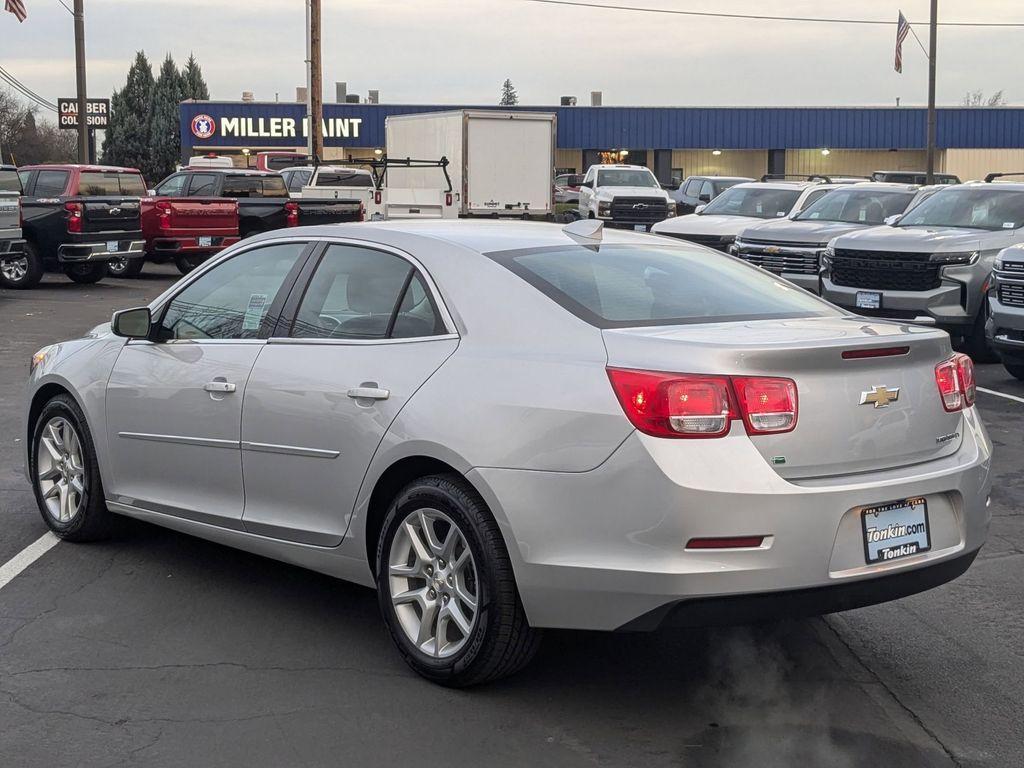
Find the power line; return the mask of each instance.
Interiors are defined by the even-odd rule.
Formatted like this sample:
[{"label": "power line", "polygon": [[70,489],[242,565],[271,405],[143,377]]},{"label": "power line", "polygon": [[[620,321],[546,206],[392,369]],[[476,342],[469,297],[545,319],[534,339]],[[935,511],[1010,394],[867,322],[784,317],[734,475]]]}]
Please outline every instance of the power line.
[{"label": "power line", "polygon": [[[872,19],[811,17],[774,15],[748,14],[685,10],[596,3],[583,0],[519,0],[523,2],[529,2],[549,5],[646,13],[729,19],[794,22],[891,26],[897,22]],[[1024,28],[1024,22],[994,22],[948,21],[939,22],[939,26],[954,27],[999,28]]]},{"label": "power line", "polygon": [[26,86],[1,66],[0,67],[0,79],[8,84],[27,99],[39,106],[54,112],[58,111],[57,106],[33,91]]}]

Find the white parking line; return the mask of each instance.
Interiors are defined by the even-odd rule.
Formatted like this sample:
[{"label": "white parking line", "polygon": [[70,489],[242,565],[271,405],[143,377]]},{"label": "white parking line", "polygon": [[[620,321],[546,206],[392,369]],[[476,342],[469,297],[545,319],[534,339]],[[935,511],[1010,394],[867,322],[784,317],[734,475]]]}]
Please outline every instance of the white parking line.
[{"label": "white parking line", "polygon": [[1020,403],[1024,403],[1024,397],[1009,394],[996,391],[981,387],[976,387],[977,391],[1015,401]]},{"label": "white parking line", "polygon": [[61,541],[51,532],[47,532],[0,567],[0,590],[14,578],[53,547]]}]

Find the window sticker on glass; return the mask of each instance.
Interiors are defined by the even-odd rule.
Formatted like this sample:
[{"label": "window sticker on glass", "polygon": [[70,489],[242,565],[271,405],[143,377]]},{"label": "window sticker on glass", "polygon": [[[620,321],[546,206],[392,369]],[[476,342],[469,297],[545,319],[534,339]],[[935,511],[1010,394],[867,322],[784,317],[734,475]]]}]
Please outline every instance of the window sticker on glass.
[{"label": "window sticker on glass", "polygon": [[244,315],[243,320],[242,329],[248,331],[253,331],[258,329],[265,313],[268,298],[268,294],[251,294]]},{"label": "window sticker on glass", "polygon": [[1002,227],[1005,229],[1014,229],[1015,227],[1015,223],[1013,222],[1003,222]]},{"label": "window sticker on glass", "polygon": [[786,211],[777,211],[776,213],[776,217],[784,217],[788,214],[787,213]]}]

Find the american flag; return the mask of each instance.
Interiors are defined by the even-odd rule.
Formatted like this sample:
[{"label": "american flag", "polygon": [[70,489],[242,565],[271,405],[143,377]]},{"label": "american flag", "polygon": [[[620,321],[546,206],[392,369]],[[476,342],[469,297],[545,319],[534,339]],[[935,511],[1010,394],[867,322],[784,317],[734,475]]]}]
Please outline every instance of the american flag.
[{"label": "american flag", "polygon": [[23,0],[5,0],[5,10],[13,13],[19,22],[24,22],[27,17],[27,11]]},{"label": "american flag", "polygon": [[903,43],[910,31],[910,25],[900,10],[898,17],[895,54],[895,71],[901,74],[903,69],[902,50]]}]

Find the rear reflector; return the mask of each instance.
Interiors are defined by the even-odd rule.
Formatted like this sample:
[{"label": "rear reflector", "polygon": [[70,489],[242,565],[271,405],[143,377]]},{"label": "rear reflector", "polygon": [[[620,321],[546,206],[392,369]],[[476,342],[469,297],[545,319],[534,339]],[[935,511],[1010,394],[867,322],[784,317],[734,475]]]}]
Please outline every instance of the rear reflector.
[{"label": "rear reflector", "polygon": [[897,347],[891,347],[868,349],[860,349],[846,350],[842,352],[842,359],[857,359],[881,357],[898,356],[909,354],[909,346],[899,346]]},{"label": "rear reflector", "polygon": [[938,364],[935,368],[935,377],[944,409],[948,412],[955,412],[974,405],[976,394],[976,383],[973,362],[967,355],[957,353],[950,358]]},{"label": "rear reflector", "polygon": [[758,548],[762,546],[765,536],[746,536],[744,537],[728,537],[694,538],[687,543],[686,549],[727,549]]},{"label": "rear reflector", "polygon": [[793,380],[773,377],[737,377],[697,374],[680,374],[626,369],[608,368],[608,374],[614,391],[628,419],[640,432],[657,437],[688,438],[714,438],[728,434],[732,421],[742,419],[749,435],[789,432],[795,428],[798,415],[797,387]]}]

